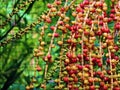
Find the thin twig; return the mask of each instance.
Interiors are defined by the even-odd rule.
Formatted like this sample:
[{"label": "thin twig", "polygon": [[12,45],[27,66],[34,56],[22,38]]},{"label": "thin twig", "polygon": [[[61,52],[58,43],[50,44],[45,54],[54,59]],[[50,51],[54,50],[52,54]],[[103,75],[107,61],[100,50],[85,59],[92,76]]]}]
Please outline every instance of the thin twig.
[{"label": "thin twig", "polygon": [[[29,6],[25,12],[23,14],[16,22],[17,25],[23,17],[28,11],[29,13],[29,11],[32,7],[34,5],[35,1],[33,1]],[[0,36],[0,40],[4,39],[8,34],[14,27],[16,25],[13,25],[1,38]]]}]

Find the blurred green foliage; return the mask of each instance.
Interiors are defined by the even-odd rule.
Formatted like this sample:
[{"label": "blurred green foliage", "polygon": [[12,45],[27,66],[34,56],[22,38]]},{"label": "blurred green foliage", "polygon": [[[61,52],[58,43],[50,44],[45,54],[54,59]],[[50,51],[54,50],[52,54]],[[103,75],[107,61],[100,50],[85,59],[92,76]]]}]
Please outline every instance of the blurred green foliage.
[{"label": "blurred green foliage", "polygon": [[[30,64],[31,59],[32,61],[33,55],[33,49],[37,47],[39,43],[38,44],[39,30],[41,24],[38,25],[31,29],[29,33],[24,35],[21,39],[17,39],[13,40],[8,44],[2,47],[0,47],[0,89],[3,90],[25,90],[25,86],[30,83],[30,79],[33,75],[33,70],[31,65]],[[53,1],[51,0],[35,0],[34,4],[29,9],[25,14],[24,12],[28,9],[29,5],[29,4],[23,9],[19,10],[19,12],[13,16],[11,21],[3,28],[0,28],[0,37],[2,37],[12,26],[13,25],[16,24],[11,31],[8,33],[7,37],[4,38],[0,41],[1,42],[5,40],[5,38],[11,38],[13,34],[17,33],[17,32],[23,28],[23,29],[28,25],[29,25],[34,22],[37,21],[38,17],[43,13],[43,11],[47,9],[46,7],[46,3],[51,2]],[[17,5],[19,5],[24,1],[28,1],[26,0],[0,0],[0,25],[8,18],[13,9],[17,7]],[[15,24],[17,23],[15,22],[24,14],[19,23]],[[40,75],[39,72],[38,74]]]}]

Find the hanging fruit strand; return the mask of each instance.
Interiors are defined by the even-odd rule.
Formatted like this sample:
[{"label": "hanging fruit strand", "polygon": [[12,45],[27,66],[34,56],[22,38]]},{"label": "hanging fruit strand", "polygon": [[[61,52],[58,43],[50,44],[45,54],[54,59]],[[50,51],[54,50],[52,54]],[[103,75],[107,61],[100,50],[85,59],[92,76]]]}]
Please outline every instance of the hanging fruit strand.
[{"label": "hanging fruit strand", "polygon": [[[84,31],[82,34],[82,45],[81,43],[82,51],[82,67],[84,67],[84,51],[83,53],[84,47],[84,39],[83,41],[84,37]],[[85,27],[86,23],[86,18],[87,20],[90,10],[89,8],[88,10],[86,13],[85,18],[84,16],[84,21],[82,26]],[[96,3],[94,2],[93,1],[92,5],[88,6],[90,7],[88,8],[94,7],[92,6]],[[82,72],[82,77],[84,77],[84,69]],[[83,83],[83,89],[85,89],[85,85]]]},{"label": "hanging fruit strand", "polygon": [[[60,16],[55,26],[52,36],[50,44],[47,55],[46,56],[50,55],[50,54],[52,47],[55,35],[56,32],[60,21],[61,21],[62,18]],[[47,72],[48,68],[48,63],[46,63],[45,68],[44,79],[46,79]],[[67,11],[71,5],[76,1],[74,0],[73,0],[68,7],[68,8]],[[66,8],[68,1],[69,0],[66,0],[64,7],[65,8]],[[65,12],[62,14],[65,14],[66,10]],[[45,85],[46,87],[46,83],[45,81]],[[46,90],[46,88],[43,89]]]}]

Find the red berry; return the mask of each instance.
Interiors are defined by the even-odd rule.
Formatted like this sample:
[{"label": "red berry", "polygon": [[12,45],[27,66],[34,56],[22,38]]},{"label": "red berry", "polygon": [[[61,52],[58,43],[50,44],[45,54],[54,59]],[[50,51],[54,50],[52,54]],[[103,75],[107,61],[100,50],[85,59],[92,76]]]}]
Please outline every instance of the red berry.
[{"label": "red berry", "polygon": [[104,74],[101,74],[100,77],[102,79],[104,79],[105,75],[104,77]]},{"label": "red berry", "polygon": [[59,5],[61,4],[61,1],[56,1],[56,4]]},{"label": "red berry", "polygon": [[80,5],[81,8],[84,8],[84,4],[82,2]]},{"label": "red berry", "polygon": [[65,8],[63,7],[59,10],[62,12],[66,11],[65,10]]},{"label": "red berry", "polygon": [[53,26],[51,26],[50,29],[53,30],[56,28]]},{"label": "red berry", "polygon": [[104,85],[103,90],[108,90],[108,86]]},{"label": "red berry", "polygon": [[96,35],[101,36],[102,34],[101,30],[100,32],[99,30],[96,34]]},{"label": "red berry", "polygon": [[104,77],[104,80],[105,82],[109,80],[109,78],[108,77]]},{"label": "red berry", "polygon": [[101,62],[97,64],[99,65],[97,66],[102,67],[102,63]]},{"label": "red berry", "polygon": [[108,22],[111,22],[113,19],[114,18],[108,18]]},{"label": "red berry", "polygon": [[113,18],[116,16],[114,14],[110,14],[110,17]]},{"label": "red berry", "polygon": [[51,59],[51,55],[49,53],[47,56],[48,59]]},{"label": "red berry", "polygon": [[73,58],[71,61],[71,63],[76,63],[77,62],[77,58]]},{"label": "red berry", "polygon": [[104,82],[100,82],[100,86],[103,87],[105,83]]},{"label": "red berry", "polygon": [[54,37],[59,37],[59,33],[54,33]]},{"label": "red berry", "polygon": [[89,35],[89,31],[84,31],[84,33],[86,36]]},{"label": "red berry", "polygon": [[81,70],[83,69],[83,66],[81,65],[77,65],[78,69]]},{"label": "red berry", "polygon": [[120,90],[120,87],[116,87],[114,88],[112,89],[114,90]]},{"label": "red berry", "polygon": [[100,21],[99,24],[100,25],[102,26],[103,25],[103,21]]},{"label": "red berry", "polygon": [[113,39],[113,36],[112,35],[108,35],[107,38],[108,39]]},{"label": "red berry", "polygon": [[116,46],[114,46],[114,48],[117,52],[119,49],[119,48],[116,44]]},{"label": "red berry", "polygon": [[78,59],[81,59],[83,57],[79,54],[77,55]]},{"label": "red berry", "polygon": [[49,8],[53,7],[52,6],[52,5],[48,3],[47,6]]},{"label": "red berry", "polygon": [[95,86],[90,86],[89,90],[95,90]]},{"label": "red berry", "polygon": [[100,75],[103,73],[101,71],[97,71],[97,74]]},{"label": "red berry", "polygon": [[89,78],[88,80],[91,84],[92,82],[93,84],[94,80],[93,78]]},{"label": "red berry", "polygon": [[46,21],[47,23],[51,23],[51,19],[49,18],[47,18]]},{"label": "red berry", "polygon": [[63,81],[67,83],[69,82],[69,78],[67,77],[63,77]]},{"label": "red berry", "polygon": [[111,13],[115,13],[115,9],[111,9]]},{"label": "red berry", "polygon": [[74,79],[74,82],[78,82],[78,78],[76,76]]},{"label": "red berry", "polygon": [[41,71],[42,70],[40,66],[37,65],[36,69],[37,71]]},{"label": "red berry", "polygon": [[69,71],[71,70],[70,66],[66,66],[66,70]]},{"label": "red berry", "polygon": [[76,9],[76,13],[77,11],[78,13],[82,11],[81,10],[78,6]]},{"label": "red berry", "polygon": [[66,56],[71,59],[72,58],[72,54],[68,52],[67,54],[66,52]]}]

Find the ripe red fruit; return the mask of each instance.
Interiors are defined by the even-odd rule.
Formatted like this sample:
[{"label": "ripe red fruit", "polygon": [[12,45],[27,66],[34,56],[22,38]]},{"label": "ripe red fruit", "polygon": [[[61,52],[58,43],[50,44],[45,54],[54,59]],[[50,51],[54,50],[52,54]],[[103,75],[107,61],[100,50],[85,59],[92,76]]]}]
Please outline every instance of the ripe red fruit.
[{"label": "ripe red fruit", "polygon": [[84,5],[88,5],[90,3],[88,2],[90,1],[86,0],[84,1]]},{"label": "ripe red fruit", "polygon": [[114,64],[112,64],[112,68],[115,68],[117,66]]},{"label": "ripe red fruit", "polygon": [[78,78],[76,76],[74,79],[74,82],[78,82]]},{"label": "ripe red fruit", "polygon": [[65,8],[63,6],[60,11],[63,12],[65,11]]},{"label": "ripe red fruit", "polygon": [[49,8],[53,7],[52,6],[52,5],[48,3],[47,6]]},{"label": "ripe red fruit", "polygon": [[108,22],[111,22],[113,19],[114,18],[108,18]]},{"label": "ripe red fruit", "polygon": [[100,75],[103,73],[101,71],[97,71],[97,74]]},{"label": "ripe red fruit", "polygon": [[98,6],[101,7],[103,7],[103,3],[101,2],[99,2]]},{"label": "ripe red fruit", "polygon": [[116,44],[116,46],[114,46],[114,48],[117,52],[119,49],[119,48]]},{"label": "ripe red fruit", "polygon": [[102,20],[103,20],[104,17],[103,16],[99,16],[99,19]]},{"label": "ripe red fruit", "polygon": [[67,54],[66,52],[66,56],[71,59],[72,58],[72,54],[68,52]]},{"label": "ripe red fruit", "polygon": [[102,30],[101,31],[104,33],[109,33],[110,31],[110,30],[104,27],[100,29]]},{"label": "ripe red fruit", "polygon": [[101,36],[102,35],[102,31],[97,31],[96,35]]},{"label": "ripe red fruit", "polygon": [[104,77],[104,74],[101,74],[100,77],[102,79],[104,79],[105,75]]},{"label": "ripe red fruit", "polygon": [[96,59],[96,63],[99,63],[97,64],[101,63],[100,59]]},{"label": "ripe red fruit", "polygon": [[69,77],[63,77],[63,81],[67,83],[69,82]]},{"label": "ripe red fruit", "polygon": [[103,90],[108,90],[108,86],[104,85],[103,88]]},{"label": "ripe red fruit", "polygon": [[86,64],[85,67],[89,69],[90,69],[90,65],[88,64]]},{"label": "ripe red fruit", "polygon": [[77,32],[74,37],[77,39],[79,36]]},{"label": "ripe red fruit", "polygon": [[115,61],[116,60],[119,60],[119,57],[118,56],[114,56]]},{"label": "ripe red fruit", "polygon": [[103,87],[105,83],[104,82],[100,82],[100,86]]},{"label": "ripe red fruit", "polygon": [[75,73],[73,72],[75,71],[71,70],[69,71],[69,75],[71,75]]},{"label": "ripe red fruit", "polygon": [[74,90],[79,90],[79,88],[75,87]]},{"label": "ripe red fruit", "polygon": [[77,55],[78,59],[81,59],[83,57],[79,54]]},{"label": "ripe red fruit", "polygon": [[81,10],[78,6],[76,9],[76,13],[77,11],[78,13],[82,11]]},{"label": "ripe red fruit", "polygon": [[108,35],[107,38],[108,39],[113,39],[113,36],[112,35]]},{"label": "ripe red fruit", "polygon": [[113,20],[116,21],[117,21],[117,17],[114,17]]},{"label": "ripe red fruit", "polygon": [[71,58],[71,63],[76,63],[77,62],[77,58],[73,58],[72,60]]},{"label": "ripe red fruit", "polygon": [[90,86],[89,90],[95,90],[95,86],[91,85],[93,86]]},{"label": "ripe red fruit", "polygon": [[84,4],[82,2],[80,5],[81,8],[84,8]]},{"label": "ripe red fruit", "polygon": [[114,90],[120,90],[120,87],[116,87],[114,88],[112,89]]},{"label": "ripe red fruit", "polygon": [[107,13],[105,11],[104,13],[104,17],[107,17]]},{"label": "ripe red fruit", "polygon": [[56,28],[53,26],[51,26],[50,29],[53,30]]},{"label": "ripe red fruit", "polygon": [[111,9],[111,13],[115,13],[115,9]]},{"label": "ripe red fruit", "polygon": [[92,61],[94,63],[95,63],[97,59],[98,58],[94,58],[93,56]]},{"label": "ripe red fruit", "polygon": [[71,70],[70,66],[66,66],[66,70],[69,71]]},{"label": "ripe red fruit", "polygon": [[107,70],[107,74],[109,74],[110,76],[111,72],[110,70],[109,70]]},{"label": "ripe red fruit", "polygon": [[86,22],[88,25],[92,25],[92,20],[88,19],[87,18]]},{"label": "ripe red fruit", "polygon": [[68,85],[68,88],[71,90],[73,87],[73,85]]},{"label": "ripe red fruit", "polygon": [[59,33],[54,33],[54,37],[59,37]]},{"label": "ripe red fruit", "polygon": [[85,57],[85,60],[88,61],[90,60],[89,57]]},{"label": "ripe red fruit", "polygon": [[37,71],[41,71],[42,70],[40,66],[37,65],[36,69]]},{"label": "ripe red fruit", "polygon": [[81,65],[77,65],[78,69],[81,70],[83,69],[83,66]]},{"label": "ripe red fruit", "polygon": [[86,53],[88,52],[88,49],[84,49],[83,52]]},{"label": "ripe red fruit", "polygon": [[51,23],[51,19],[49,18],[47,18],[46,21],[47,23]]},{"label": "ripe red fruit", "polygon": [[89,31],[84,31],[84,33],[86,36],[89,35]]},{"label": "ripe red fruit", "polygon": [[59,5],[61,4],[61,1],[56,1],[56,4]]},{"label": "ripe red fruit", "polygon": [[109,33],[111,31],[109,29],[105,29],[105,33]]},{"label": "ripe red fruit", "polygon": [[48,59],[51,59],[51,55],[49,53],[47,56]]},{"label": "ripe red fruit", "polygon": [[72,41],[71,39],[68,39],[67,42],[68,43],[70,44]]},{"label": "ripe red fruit", "polygon": [[101,62],[97,64],[99,65],[97,66],[102,67],[102,63]]},{"label": "ripe red fruit", "polygon": [[93,78],[89,78],[88,80],[91,84],[92,82],[93,84],[94,80]]},{"label": "ripe red fruit", "polygon": [[100,25],[102,26],[103,25],[103,21],[100,21],[99,24]]},{"label": "ripe red fruit", "polygon": [[105,82],[109,80],[109,78],[108,77],[104,77],[104,80]]},{"label": "ripe red fruit", "polygon": [[112,18],[116,17],[115,16],[115,15],[111,13],[110,16]]},{"label": "ripe red fruit", "polygon": [[64,25],[64,22],[63,21],[59,21],[60,26],[61,25]]}]

